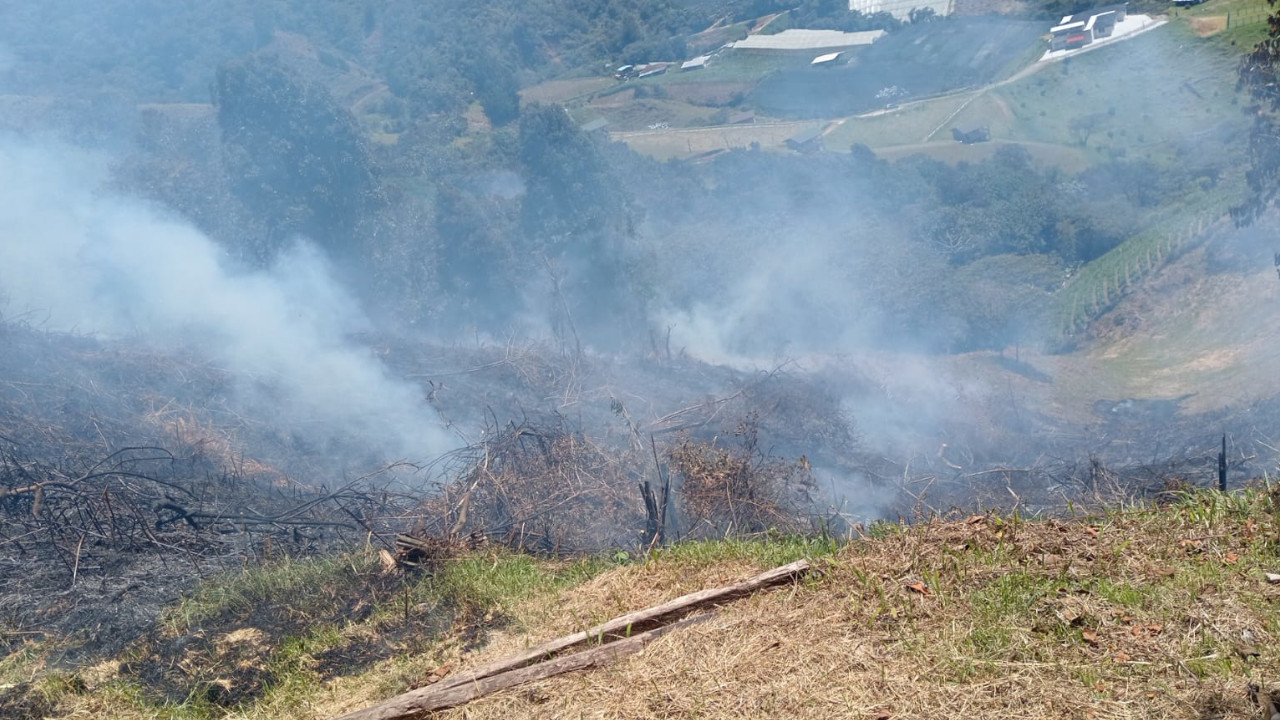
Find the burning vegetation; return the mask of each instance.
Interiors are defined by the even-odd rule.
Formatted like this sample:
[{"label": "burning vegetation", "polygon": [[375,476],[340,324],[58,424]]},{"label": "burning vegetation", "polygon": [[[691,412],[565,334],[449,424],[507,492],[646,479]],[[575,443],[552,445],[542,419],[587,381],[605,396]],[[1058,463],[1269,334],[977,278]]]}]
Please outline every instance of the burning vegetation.
[{"label": "burning vegetation", "polygon": [[[990,18],[985,0],[946,3],[945,11],[855,12],[844,2],[514,2],[364,3],[284,0],[218,13],[172,3],[143,18],[129,3],[54,0],[0,11],[0,717],[329,717],[422,696],[460,716],[989,717],[1231,716],[1275,710],[1277,562],[1277,421],[1274,250],[1276,59],[1269,44],[1238,62],[1223,50],[1277,19],[1208,41],[1163,18],[1123,42],[1110,26],[1124,5],[1088,15],[1090,53],[1046,54],[1041,35],[1064,10],[1053,2]],[[1255,105],[1238,111],[1237,77]]]}]

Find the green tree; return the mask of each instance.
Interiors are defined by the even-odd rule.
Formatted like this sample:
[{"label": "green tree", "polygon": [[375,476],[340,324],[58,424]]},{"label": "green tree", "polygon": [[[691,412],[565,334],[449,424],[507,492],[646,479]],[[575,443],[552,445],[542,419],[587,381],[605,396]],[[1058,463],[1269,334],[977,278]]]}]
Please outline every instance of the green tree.
[{"label": "green tree", "polygon": [[591,340],[611,344],[622,340],[640,310],[631,266],[635,229],[629,198],[592,137],[581,131],[563,108],[534,103],[521,113],[518,131],[518,154],[525,171],[527,189],[523,198],[520,223],[526,241],[533,242],[532,252],[547,262],[556,287],[557,302],[580,330],[592,330]]},{"label": "green tree", "polygon": [[273,249],[293,234],[309,236],[342,260],[359,257],[358,228],[381,204],[381,196],[365,140],[350,113],[337,105],[325,89],[298,78],[270,58],[255,57],[220,66],[212,89],[222,139],[224,160],[237,197],[268,226]]},{"label": "green tree", "polygon": [[476,98],[484,109],[486,115],[493,124],[501,126],[515,120],[519,114],[519,86],[512,67],[492,52],[475,51],[462,56],[460,64],[462,73],[470,82],[474,90]]}]

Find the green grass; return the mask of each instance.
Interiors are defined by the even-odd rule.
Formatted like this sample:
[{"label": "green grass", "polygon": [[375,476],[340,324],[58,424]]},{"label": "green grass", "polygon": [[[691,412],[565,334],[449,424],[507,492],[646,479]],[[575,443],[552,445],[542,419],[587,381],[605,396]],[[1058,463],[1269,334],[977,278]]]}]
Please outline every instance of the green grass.
[{"label": "green grass", "polygon": [[617,565],[618,558],[599,556],[558,563],[542,561],[529,556],[506,552],[500,552],[493,555],[474,555],[461,557],[444,564],[436,573],[417,582],[409,592],[413,601],[432,604],[438,607],[466,608],[480,612],[503,612],[524,601],[539,595],[549,594],[585,581]]},{"label": "green grass", "polygon": [[322,613],[332,609],[335,599],[330,592],[317,592],[317,589],[350,587],[361,579],[376,574],[376,555],[368,553],[352,553],[319,558],[297,559],[289,557],[257,566],[251,566],[238,573],[201,583],[166,616],[165,623],[172,634],[179,635],[190,631],[205,621],[224,615],[249,613],[267,602],[289,602],[297,613],[308,614]]},{"label": "green grass", "polygon": [[972,602],[979,624],[996,626],[1008,623],[1030,612],[1040,600],[1055,591],[1055,584],[1052,578],[1041,575],[1024,572],[1015,572],[1002,575],[974,594]]},{"label": "green grass", "polygon": [[[1223,121],[1243,123],[1242,113],[1235,104],[1236,58],[1201,40],[1181,25],[1170,24],[1118,43],[1059,62],[1048,64],[1036,73],[991,91],[1002,100],[999,114],[978,105],[956,117],[957,124],[989,124],[994,137],[1085,146],[1101,160],[1119,153],[1134,157],[1170,159],[1170,145]],[[1095,125],[1087,137],[1077,128],[1088,117]]]},{"label": "green grass", "polygon": [[[1178,143],[1220,123],[1245,124],[1235,93],[1235,56],[1197,37],[1184,26],[1170,24],[1128,40],[1057,63],[1045,64],[1040,70],[1017,81],[979,93],[964,93],[906,104],[894,112],[862,118],[850,118],[827,136],[827,147],[843,151],[857,141],[873,148],[916,147],[928,137],[942,145],[952,146],[948,128],[989,126],[993,139],[1061,147],[1063,152],[1092,163],[1120,157],[1149,159],[1165,163],[1188,161]],[[1094,126],[1087,136],[1078,127],[1088,117]]]},{"label": "green grass", "polygon": [[808,67],[809,56],[798,57],[775,54],[762,54],[739,52],[726,52],[712,58],[703,70],[681,72],[678,66],[673,66],[666,74],[634,81],[641,84],[667,85],[717,83],[756,83],[768,74],[780,70]]},{"label": "green grass", "polygon": [[[968,93],[909,104],[890,112],[864,117],[848,118],[825,138],[825,144],[832,149],[847,150],[853,143],[861,143],[874,149],[887,146],[912,145],[925,142],[926,137],[945,122],[948,117],[973,97],[973,93]],[[947,142],[953,142],[948,131],[945,138]]]},{"label": "green grass", "polygon": [[833,556],[843,543],[828,534],[811,537],[791,535],[779,535],[761,539],[732,538],[712,541],[685,542],[656,550],[647,558],[648,562],[699,566],[734,561],[749,561],[762,566],[780,566],[801,559],[815,559]]},{"label": "green grass", "polygon": [[[1200,5],[1189,8],[1172,9],[1170,13],[1173,20],[1194,28],[1197,20],[1214,22],[1213,28],[1222,27],[1220,31],[1207,36],[1209,42],[1241,53],[1266,37],[1267,29],[1267,18],[1270,10],[1265,0],[1211,0]],[[1210,32],[1209,27],[1202,25],[1204,32]]]},{"label": "green grass", "polygon": [[1068,286],[1057,295],[1061,334],[1069,337],[1111,307],[1114,302],[1154,269],[1160,267],[1172,256],[1199,239],[1201,231],[1223,215],[1236,200],[1236,195],[1229,186],[1180,200],[1178,205],[1161,219],[1082,268]]}]

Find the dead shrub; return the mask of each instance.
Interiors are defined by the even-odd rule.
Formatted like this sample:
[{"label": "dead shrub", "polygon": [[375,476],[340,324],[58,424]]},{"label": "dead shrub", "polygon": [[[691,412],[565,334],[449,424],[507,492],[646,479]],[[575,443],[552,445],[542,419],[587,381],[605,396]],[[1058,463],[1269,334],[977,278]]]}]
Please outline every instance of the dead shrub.
[{"label": "dead shrub", "polygon": [[760,450],[758,416],[752,413],[741,422],[733,434],[739,441],[736,446],[721,445],[716,438],[708,443],[698,443],[686,437],[668,450],[667,455],[673,475],[678,478],[677,490],[688,537],[756,533],[768,530],[797,531],[808,529],[808,517],[805,511],[816,488],[808,463],[803,457],[797,462],[788,462],[768,457]]},{"label": "dead shrub", "polygon": [[438,496],[427,501],[420,510],[423,519],[412,534],[452,538],[481,536],[514,549],[554,554],[586,552],[636,545],[645,518],[637,485],[650,461],[640,449],[603,447],[572,428],[559,416],[537,421],[525,421],[487,430],[483,441],[453,453],[450,476]]}]

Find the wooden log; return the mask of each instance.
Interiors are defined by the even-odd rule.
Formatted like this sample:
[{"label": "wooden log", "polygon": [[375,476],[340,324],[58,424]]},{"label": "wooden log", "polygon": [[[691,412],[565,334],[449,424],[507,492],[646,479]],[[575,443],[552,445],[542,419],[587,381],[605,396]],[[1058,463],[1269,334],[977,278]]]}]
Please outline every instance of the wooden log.
[{"label": "wooden log", "polygon": [[624,615],[583,631],[564,636],[474,670],[468,673],[441,681],[447,686],[473,683],[478,680],[533,663],[574,647],[591,643],[606,643],[611,640],[647,630],[671,620],[675,616],[716,603],[720,603],[748,595],[760,589],[789,582],[807,572],[810,565],[805,559],[763,573],[745,581],[733,585],[691,593],[657,606]]},{"label": "wooden log", "polygon": [[[385,720],[408,717],[453,705],[424,705],[452,690],[458,690],[459,694],[449,694],[447,698],[466,698],[450,702],[457,704],[505,687],[550,676],[536,673],[544,666],[568,667],[552,674],[590,667],[598,661],[575,666],[592,658],[614,658],[622,656],[604,652],[598,655],[586,654],[621,646],[613,652],[633,653],[663,632],[680,624],[651,629],[669,622],[675,617],[704,607],[742,597],[761,589],[789,582],[805,574],[811,568],[807,560],[799,560],[733,585],[691,593],[654,607],[624,615],[586,630],[561,637],[425,688],[411,691],[372,707],[342,716],[337,720]],[[600,643],[599,647],[571,656],[542,663],[529,669],[525,667],[566,650],[590,643]],[[500,676],[527,677],[511,673],[529,671],[528,679],[495,687],[490,682]],[[484,693],[467,695],[474,688],[491,688]],[[567,665],[557,665],[562,659]]]},{"label": "wooden log", "polygon": [[566,673],[600,666],[618,659],[637,654],[648,644],[669,631],[708,619],[713,613],[702,613],[663,627],[573,654],[461,684],[449,685],[431,685],[402,694],[377,705],[340,716],[337,720],[401,720],[418,717],[426,713],[453,707],[505,689]]}]

